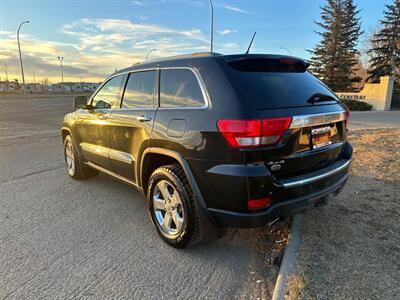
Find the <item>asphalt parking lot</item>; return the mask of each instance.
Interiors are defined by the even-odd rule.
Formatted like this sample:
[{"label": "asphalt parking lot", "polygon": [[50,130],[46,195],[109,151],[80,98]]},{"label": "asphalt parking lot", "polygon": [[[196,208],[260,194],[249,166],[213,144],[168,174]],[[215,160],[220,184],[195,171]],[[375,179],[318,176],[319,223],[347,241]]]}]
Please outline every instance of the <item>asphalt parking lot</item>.
[{"label": "asphalt parking lot", "polygon": [[250,230],[232,230],[222,239],[213,243],[199,245],[184,251],[176,250],[163,243],[158,237],[151,224],[143,197],[132,188],[103,175],[85,181],[75,181],[69,178],[64,167],[62,145],[58,125],[64,114],[72,110],[72,96],[42,97],[4,97],[0,98],[0,285],[0,299],[77,298],[109,299],[172,298],[269,298],[278,268],[265,262],[271,247],[271,242],[264,229]]},{"label": "asphalt parking lot", "polygon": [[[145,202],[142,196],[132,188],[103,175],[85,181],[75,181],[69,178],[64,167],[62,144],[58,127],[63,115],[72,110],[72,96],[0,97],[0,299],[77,298],[109,299],[146,298],[218,298],[222,299],[243,298],[270,298],[278,268],[268,262],[272,248],[272,242],[265,229],[245,230],[230,230],[224,238],[213,243],[199,245],[185,251],[172,249],[159,239],[149,219]],[[400,116],[390,113],[390,118],[384,113],[351,113],[350,129],[364,129],[373,121],[377,126],[386,127],[385,120],[393,121],[394,127],[399,125]]]}]

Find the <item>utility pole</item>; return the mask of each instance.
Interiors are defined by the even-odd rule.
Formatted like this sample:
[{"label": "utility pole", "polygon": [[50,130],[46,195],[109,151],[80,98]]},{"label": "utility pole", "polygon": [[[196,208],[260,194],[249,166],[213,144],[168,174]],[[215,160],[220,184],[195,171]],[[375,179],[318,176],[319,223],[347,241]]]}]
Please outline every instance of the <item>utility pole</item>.
[{"label": "utility pole", "polygon": [[60,56],[62,57],[58,56],[59,62],[60,60],[61,74],[61,80],[62,78],[61,85],[62,93],[64,93],[64,86],[63,71],[63,61],[64,57]]},{"label": "utility pole", "polygon": [[213,51],[213,43],[214,21],[214,7],[213,2],[214,1],[210,0],[210,7],[211,9],[210,14],[211,12],[210,19],[210,44],[211,42],[210,49],[211,54]]},{"label": "utility pole", "polygon": [[287,51],[289,55],[291,55],[291,51],[287,48],[283,47],[280,47],[280,49],[283,49]]},{"label": "utility pole", "polygon": [[[146,57],[146,61],[147,61],[149,56],[151,52],[156,51],[156,49],[151,49],[147,52]],[[115,73],[117,71],[117,67],[116,69]]]},{"label": "utility pole", "polygon": [[33,70],[33,83],[35,84],[36,83],[35,76],[35,70]]},{"label": "utility pole", "polygon": [[6,78],[7,83],[9,79],[8,78],[7,64],[8,63],[4,63]]},{"label": "utility pole", "polygon": [[24,94],[25,92],[25,82],[23,66],[22,59],[20,43],[19,36],[20,29],[23,24],[31,22],[29,21],[25,21],[21,23],[20,23],[18,27],[17,34],[17,38],[19,54],[21,70],[23,84],[22,89]]}]

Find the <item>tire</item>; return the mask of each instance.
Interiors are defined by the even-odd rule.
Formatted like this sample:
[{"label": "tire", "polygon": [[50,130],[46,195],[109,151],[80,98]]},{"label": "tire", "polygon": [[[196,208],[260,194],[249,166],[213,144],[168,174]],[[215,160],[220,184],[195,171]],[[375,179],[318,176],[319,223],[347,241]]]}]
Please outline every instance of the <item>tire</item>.
[{"label": "tire", "polygon": [[80,156],[76,150],[76,148],[70,135],[67,135],[64,140],[64,156],[68,175],[74,179],[82,179],[91,177],[96,176],[98,172],[90,168],[83,163]]},{"label": "tire", "polygon": [[[199,232],[199,223],[195,208],[194,199],[194,195],[182,169],[178,164],[159,167],[153,172],[150,178],[147,195],[148,196],[150,216],[155,227],[161,238],[168,244],[176,248],[186,248],[194,242]],[[170,200],[165,201],[166,197]]]}]

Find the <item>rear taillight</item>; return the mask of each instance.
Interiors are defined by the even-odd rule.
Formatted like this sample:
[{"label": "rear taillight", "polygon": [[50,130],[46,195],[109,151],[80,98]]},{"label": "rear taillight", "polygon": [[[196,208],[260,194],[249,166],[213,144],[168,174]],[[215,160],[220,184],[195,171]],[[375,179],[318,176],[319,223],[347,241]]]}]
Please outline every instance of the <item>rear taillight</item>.
[{"label": "rear taillight", "polygon": [[345,112],[345,117],[344,124],[346,129],[348,128],[347,125],[348,127],[348,122],[350,114],[350,112],[351,111],[347,110]]},{"label": "rear taillight", "polygon": [[219,130],[231,147],[240,148],[245,148],[274,145],[278,143],[286,129],[289,128],[292,118],[290,117],[284,117],[282,118],[273,118],[261,120],[219,120],[217,124]]},{"label": "rear taillight", "polygon": [[266,207],[270,205],[271,203],[271,199],[269,198],[263,198],[259,199],[252,199],[248,200],[248,209],[257,209]]}]

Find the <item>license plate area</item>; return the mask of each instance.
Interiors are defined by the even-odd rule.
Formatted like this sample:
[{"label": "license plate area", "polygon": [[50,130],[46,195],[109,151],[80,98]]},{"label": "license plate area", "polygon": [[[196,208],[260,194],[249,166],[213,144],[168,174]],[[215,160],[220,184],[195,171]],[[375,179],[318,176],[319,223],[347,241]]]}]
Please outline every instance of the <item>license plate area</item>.
[{"label": "license plate area", "polygon": [[311,143],[312,149],[315,149],[323,147],[331,144],[332,143],[331,138],[331,128],[330,126],[327,126],[323,127],[313,128],[311,131]]}]

